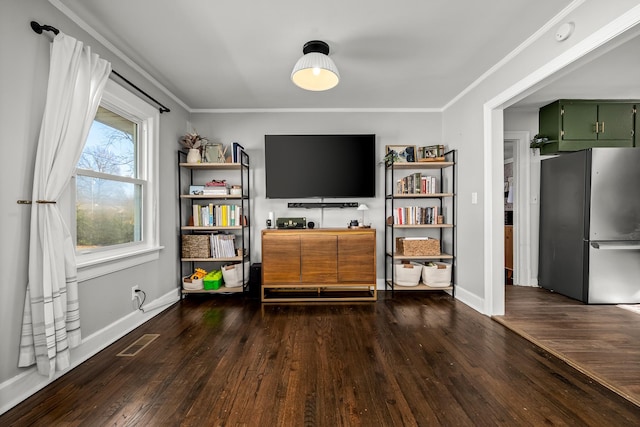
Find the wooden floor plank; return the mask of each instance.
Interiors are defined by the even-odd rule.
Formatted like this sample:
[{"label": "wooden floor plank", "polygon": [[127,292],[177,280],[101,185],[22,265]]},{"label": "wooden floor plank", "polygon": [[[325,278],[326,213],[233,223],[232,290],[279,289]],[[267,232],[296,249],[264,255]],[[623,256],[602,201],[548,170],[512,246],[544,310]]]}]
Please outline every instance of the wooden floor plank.
[{"label": "wooden floor plank", "polygon": [[[197,296],[190,295],[0,417],[0,426],[102,425],[231,426],[414,426],[437,425],[467,426],[560,425],[640,425],[640,408],[508,329],[444,294],[411,292],[391,294],[383,292],[376,303],[263,305],[238,295]],[[115,356],[142,335],[155,332],[161,335],[135,357],[125,358]],[[585,354],[594,350],[582,349]]]},{"label": "wooden floor plank", "polygon": [[622,396],[640,406],[640,314],[612,305],[588,305],[541,288],[506,286],[506,308],[504,316],[494,316],[495,320],[548,351]]}]

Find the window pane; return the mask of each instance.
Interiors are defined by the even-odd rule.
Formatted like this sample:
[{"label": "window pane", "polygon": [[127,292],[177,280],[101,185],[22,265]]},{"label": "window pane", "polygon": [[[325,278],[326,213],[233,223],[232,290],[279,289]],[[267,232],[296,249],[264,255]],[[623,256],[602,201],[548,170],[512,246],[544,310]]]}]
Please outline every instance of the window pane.
[{"label": "window pane", "polygon": [[137,124],[101,106],[97,112],[80,159],[78,163],[78,168],[90,170],[119,176],[137,178],[136,150],[137,146]]},{"label": "window pane", "polygon": [[76,207],[77,239],[76,250],[81,251],[101,247],[131,243],[141,241],[141,214],[140,210],[142,191],[141,185],[78,175],[76,181]]}]

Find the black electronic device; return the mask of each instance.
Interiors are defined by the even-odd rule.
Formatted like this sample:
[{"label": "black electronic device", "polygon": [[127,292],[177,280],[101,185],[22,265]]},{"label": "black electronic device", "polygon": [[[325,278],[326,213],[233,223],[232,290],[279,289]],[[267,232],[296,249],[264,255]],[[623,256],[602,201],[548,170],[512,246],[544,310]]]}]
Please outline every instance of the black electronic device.
[{"label": "black electronic device", "polygon": [[291,202],[287,204],[289,208],[342,208],[356,208],[360,205],[356,202]]},{"label": "black electronic device", "polygon": [[[370,198],[375,197],[376,178],[375,134],[342,134],[340,135],[265,135],[265,166],[266,198]],[[340,206],[324,206],[328,207],[342,207]]]},{"label": "black electronic device", "polygon": [[307,223],[307,227],[310,229],[314,229],[315,225],[316,224],[312,221],[310,221]]},{"label": "black electronic device", "polygon": [[302,229],[306,228],[306,218],[302,217],[298,217],[296,218],[278,218],[276,221],[276,225],[278,229]]}]

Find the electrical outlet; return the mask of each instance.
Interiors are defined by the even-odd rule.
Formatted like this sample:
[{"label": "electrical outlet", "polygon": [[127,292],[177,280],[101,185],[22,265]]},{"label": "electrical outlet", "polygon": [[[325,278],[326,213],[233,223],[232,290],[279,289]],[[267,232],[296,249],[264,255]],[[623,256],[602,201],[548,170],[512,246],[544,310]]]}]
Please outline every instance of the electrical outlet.
[{"label": "electrical outlet", "polygon": [[131,289],[131,301],[136,300],[137,297],[136,292],[138,289],[139,291],[139,287],[138,285],[134,285]]}]

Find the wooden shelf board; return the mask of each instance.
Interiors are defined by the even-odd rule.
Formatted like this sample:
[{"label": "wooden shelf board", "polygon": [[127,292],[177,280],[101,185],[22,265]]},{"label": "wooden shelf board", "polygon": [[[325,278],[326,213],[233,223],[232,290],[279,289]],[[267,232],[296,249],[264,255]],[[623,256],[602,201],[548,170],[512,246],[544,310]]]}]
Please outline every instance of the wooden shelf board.
[{"label": "wooden shelf board", "polygon": [[180,167],[197,170],[237,170],[241,169],[242,165],[241,163],[189,163],[183,162],[185,163],[179,163]]},{"label": "wooden shelf board", "polygon": [[182,289],[182,294],[206,294],[229,293],[242,293],[244,290],[243,286],[229,287],[222,286],[216,290],[204,290],[206,289],[198,290],[190,290]]},{"label": "wooden shelf board", "polygon": [[419,198],[435,198],[448,197],[452,197],[455,195],[452,193],[397,193],[392,196],[397,199],[400,198],[408,198],[412,199]]},{"label": "wooden shelf board", "polygon": [[185,199],[235,199],[237,200],[242,198],[242,195],[229,195],[231,194],[225,195],[194,195],[188,194],[184,195],[180,195],[180,198]]},{"label": "wooden shelf board", "polygon": [[[453,228],[453,224],[393,224],[393,227],[398,229],[403,228],[407,229],[432,228],[436,229],[443,228]],[[388,226],[392,226],[390,225],[388,224]]]},{"label": "wooden shelf board", "polygon": [[238,230],[242,229],[242,226],[182,226],[180,230],[201,231],[226,230]]},{"label": "wooden shelf board", "polygon": [[[453,286],[443,287],[435,287],[429,286],[421,282],[416,286],[404,286],[396,284],[393,285],[393,291],[409,291],[413,290],[428,291],[440,291],[453,290]],[[391,286],[391,282],[387,281],[387,284]]]},{"label": "wooden shelf board", "polygon": [[[393,164],[393,170],[404,169],[440,169],[448,167],[453,166],[454,162],[443,161],[438,162],[418,162],[396,163]],[[388,170],[392,168],[391,166],[388,166]]]},{"label": "wooden shelf board", "polygon": [[388,256],[392,256],[397,260],[427,260],[434,259],[432,260],[443,259],[453,259],[453,256],[449,254],[441,253],[440,255],[424,256],[409,256],[397,254],[392,254],[388,252],[387,253]]},{"label": "wooden shelf board", "polygon": [[238,261],[242,261],[242,257],[238,256],[235,257],[223,258],[181,258],[182,263],[183,262],[225,262]]}]

